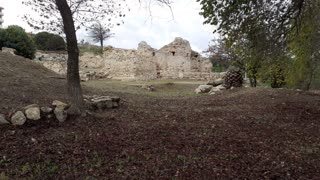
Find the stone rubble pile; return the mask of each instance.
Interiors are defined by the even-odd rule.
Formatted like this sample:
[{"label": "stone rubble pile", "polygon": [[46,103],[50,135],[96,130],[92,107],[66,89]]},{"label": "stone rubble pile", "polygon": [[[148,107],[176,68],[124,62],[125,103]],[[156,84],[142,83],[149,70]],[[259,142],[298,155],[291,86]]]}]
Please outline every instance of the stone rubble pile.
[{"label": "stone rubble pile", "polygon": [[142,85],[141,88],[149,91],[155,91],[156,90],[155,86],[151,85]]},{"label": "stone rubble pile", "polygon": [[195,91],[195,93],[199,94],[202,93],[207,93],[211,95],[213,95],[217,93],[218,92],[228,89],[233,89],[237,87],[242,87],[243,83],[243,80],[242,75],[240,71],[229,71],[221,78],[211,80],[205,85],[200,85]]},{"label": "stone rubble pile", "polygon": [[99,96],[93,95],[95,96],[85,96],[85,101],[89,110],[96,111],[100,111],[100,112],[106,109],[119,108],[120,98],[116,96]]},{"label": "stone rubble pile", "polygon": [[[62,122],[66,121],[68,117],[67,111],[70,105],[60,101],[56,100],[52,102],[51,106],[44,106],[42,107],[36,104],[32,104],[22,108],[15,112],[11,114],[0,114],[0,125],[8,124],[12,124],[14,126],[20,126],[24,125],[28,121],[37,121],[45,119],[53,119]],[[120,98],[115,96],[85,96],[85,101],[89,110],[97,111],[96,110],[102,111],[106,109],[119,108]]]},{"label": "stone rubble pile", "polygon": [[9,53],[15,56],[16,55],[15,52],[16,50],[12,48],[10,48],[2,47],[2,50],[0,50],[4,53]]},{"label": "stone rubble pile", "polygon": [[40,107],[40,106],[36,104],[32,104],[24,107],[20,109],[20,110],[8,115],[0,114],[0,124],[11,124],[15,126],[20,126],[24,125],[27,121],[38,121],[42,119],[50,119],[54,118],[58,120],[60,122],[64,122],[67,118],[67,112],[66,112],[69,107],[70,106],[60,101],[55,100],[50,107]]}]

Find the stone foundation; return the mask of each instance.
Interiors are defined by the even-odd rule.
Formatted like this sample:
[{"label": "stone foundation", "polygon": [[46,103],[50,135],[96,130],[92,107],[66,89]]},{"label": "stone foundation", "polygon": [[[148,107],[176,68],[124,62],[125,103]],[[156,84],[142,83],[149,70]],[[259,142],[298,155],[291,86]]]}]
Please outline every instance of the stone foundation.
[{"label": "stone foundation", "polygon": [[[176,38],[173,42],[157,50],[153,48],[143,41],[139,44],[137,50],[131,49],[124,49],[108,47],[104,49],[104,52],[102,56],[85,53],[80,57],[80,75],[82,80],[101,79],[140,80],[165,79],[197,79],[201,80],[221,78],[220,73],[211,73],[212,65],[208,59],[202,57],[199,53],[192,50],[189,42],[181,38]],[[46,67],[61,75],[66,74],[67,64],[67,53],[52,53],[38,52],[36,55],[36,60]]]}]

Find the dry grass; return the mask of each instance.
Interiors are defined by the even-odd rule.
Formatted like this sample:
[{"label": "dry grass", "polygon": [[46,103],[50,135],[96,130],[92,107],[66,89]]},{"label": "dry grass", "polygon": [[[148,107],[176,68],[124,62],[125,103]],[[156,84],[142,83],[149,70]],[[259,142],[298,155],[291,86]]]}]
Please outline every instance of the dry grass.
[{"label": "dry grass", "polygon": [[[200,84],[204,84],[204,81],[170,80],[164,80],[142,81],[127,81],[105,80],[93,80],[95,81],[90,81],[83,83],[83,86],[91,91],[99,93],[108,92],[128,94],[139,95],[144,95],[154,97],[184,97],[197,96],[194,91]],[[155,91],[149,91],[141,87],[144,85],[151,85],[155,87]]]}]

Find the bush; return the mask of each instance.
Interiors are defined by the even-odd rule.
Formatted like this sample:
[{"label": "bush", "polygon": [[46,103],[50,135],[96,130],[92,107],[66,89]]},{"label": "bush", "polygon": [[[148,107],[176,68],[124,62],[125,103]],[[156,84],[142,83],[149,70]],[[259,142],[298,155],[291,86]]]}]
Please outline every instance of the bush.
[{"label": "bush", "polygon": [[5,38],[5,30],[0,28],[0,48],[1,50],[3,46],[4,48]]},{"label": "bush", "polygon": [[37,48],[37,49],[47,51],[57,51],[66,50],[66,45],[64,40],[61,36],[46,32],[40,32],[34,36],[34,40],[36,44]]},{"label": "bush", "polygon": [[28,35],[23,28],[13,25],[15,26],[10,26],[6,29],[2,29],[0,32],[0,48],[4,47],[16,49],[15,54],[22,56],[26,58],[32,59],[35,57],[36,47],[32,39]]},{"label": "bush", "polygon": [[92,53],[96,55],[102,55],[103,53],[103,51],[102,51],[100,46],[92,45],[90,43],[86,42],[87,43],[83,43],[79,44],[80,55],[82,55],[87,52],[90,53]]}]

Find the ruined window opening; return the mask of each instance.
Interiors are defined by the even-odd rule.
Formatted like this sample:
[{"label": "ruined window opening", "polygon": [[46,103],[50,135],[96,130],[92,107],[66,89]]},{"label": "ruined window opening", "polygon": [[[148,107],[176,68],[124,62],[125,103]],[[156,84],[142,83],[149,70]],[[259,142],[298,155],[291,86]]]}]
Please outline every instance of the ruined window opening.
[{"label": "ruined window opening", "polygon": [[155,52],[152,52],[152,56],[155,56]]},{"label": "ruined window opening", "polygon": [[187,58],[189,55],[189,53],[187,53]]},{"label": "ruined window opening", "polygon": [[195,58],[199,57],[197,56],[199,55],[194,55]]},{"label": "ruined window opening", "polygon": [[175,56],[175,52],[173,51],[171,52],[173,56]]}]

